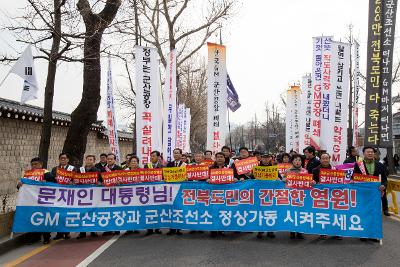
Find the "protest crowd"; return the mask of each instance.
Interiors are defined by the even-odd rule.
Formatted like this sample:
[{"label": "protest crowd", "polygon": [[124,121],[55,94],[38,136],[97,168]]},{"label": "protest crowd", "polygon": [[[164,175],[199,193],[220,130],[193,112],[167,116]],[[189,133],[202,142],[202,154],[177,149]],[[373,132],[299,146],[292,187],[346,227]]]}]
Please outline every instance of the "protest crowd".
[{"label": "protest crowd", "polygon": [[[100,155],[98,163],[95,155],[86,155],[83,167],[69,165],[69,156],[65,152],[59,155],[59,165],[48,171],[43,168],[41,159],[37,157],[30,161],[31,169],[25,171],[23,178],[37,181],[77,186],[82,184],[98,186],[117,186],[125,184],[134,184],[140,182],[172,182],[165,177],[167,169],[185,167],[185,181],[200,182],[215,184],[244,183],[248,180],[258,179],[263,180],[275,180],[281,183],[289,184],[309,188],[319,183],[345,183],[344,171],[340,174],[344,177],[329,177],[333,180],[327,181],[326,173],[332,170],[339,170],[340,166],[331,167],[331,155],[323,151],[316,151],[313,146],[308,146],[303,150],[303,154],[299,154],[294,151],[287,153],[265,154],[258,151],[250,151],[245,147],[240,147],[238,156],[227,146],[223,146],[220,152],[214,154],[210,151],[183,154],[181,149],[177,148],[173,150],[173,161],[165,162],[162,155],[159,151],[151,151],[150,161],[142,166],[138,157],[133,154],[126,155],[125,161],[118,165],[116,161],[116,155],[112,153]],[[357,179],[377,178],[381,184],[379,188],[381,193],[383,214],[390,217],[386,192],[388,171],[386,165],[380,161],[379,150],[366,145],[363,150],[363,155],[359,156],[355,147],[349,147],[347,151],[347,157],[342,166],[351,166],[351,172],[347,182],[351,183]],[[151,178],[146,180],[124,179],[124,173],[132,174],[132,171],[148,172]],[[38,242],[42,237],[45,244],[50,243],[51,233],[29,233],[30,243]],[[58,232],[53,239],[71,239],[70,232]],[[305,239],[304,234],[299,232],[290,232],[290,239]],[[161,229],[148,229],[145,235],[162,234]],[[305,175],[307,181],[292,181],[293,175]],[[169,229],[167,235],[183,235],[180,229]],[[224,231],[211,231],[210,237],[224,236]],[[120,231],[102,232],[102,235],[119,235]],[[268,179],[261,177],[263,170],[267,170]],[[277,166],[277,172],[269,172],[269,167]],[[130,230],[125,234],[138,234],[139,230]],[[77,238],[81,239],[86,237],[86,232],[81,232]],[[275,238],[274,232],[267,232],[266,237]],[[204,233],[204,231],[191,230],[190,234]],[[257,238],[263,238],[264,232],[257,232]],[[90,237],[97,237],[99,233],[91,232]],[[17,189],[21,188],[24,183],[18,182]],[[333,236],[334,239],[341,240],[341,236]],[[319,238],[326,239],[327,235],[320,235]],[[367,238],[359,238],[363,241],[367,241]]]}]

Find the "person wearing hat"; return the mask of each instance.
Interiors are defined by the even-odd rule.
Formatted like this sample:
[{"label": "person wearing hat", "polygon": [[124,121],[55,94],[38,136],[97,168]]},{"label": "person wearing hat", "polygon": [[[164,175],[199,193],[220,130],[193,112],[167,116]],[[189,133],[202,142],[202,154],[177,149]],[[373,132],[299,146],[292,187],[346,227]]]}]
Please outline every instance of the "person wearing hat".
[{"label": "person wearing hat", "polygon": [[[273,166],[272,161],[272,155],[270,154],[262,154],[261,157],[260,161],[259,166]],[[275,238],[275,236],[274,232],[267,232],[267,237],[271,238]],[[263,232],[259,232],[257,235],[257,238],[260,239],[263,237]]]}]

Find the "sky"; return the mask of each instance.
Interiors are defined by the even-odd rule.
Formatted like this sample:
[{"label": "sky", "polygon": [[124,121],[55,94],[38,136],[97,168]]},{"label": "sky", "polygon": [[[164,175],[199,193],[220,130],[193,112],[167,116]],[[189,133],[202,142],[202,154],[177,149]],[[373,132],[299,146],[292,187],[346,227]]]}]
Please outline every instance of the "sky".
[{"label": "sky", "polygon": [[[368,13],[368,0],[296,0],[276,1],[244,0],[239,2],[236,14],[223,30],[222,35],[223,42],[227,47],[227,65],[228,71],[239,96],[242,106],[237,112],[229,114],[232,124],[241,124],[253,120],[256,113],[258,121],[265,120],[265,103],[276,104],[280,106],[280,111],[284,114],[284,108],[279,96],[284,95],[289,85],[300,81],[304,73],[311,72],[312,58],[312,36],[334,36],[334,40],[345,41],[349,33],[349,24],[353,25],[353,34],[360,44],[361,66],[361,71],[365,73],[366,63],[366,52]],[[79,102],[82,92],[82,64],[78,63],[60,64],[57,73],[54,100],[54,109],[68,113],[72,112]],[[0,97],[19,101],[23,82],[20,78],[11,74],[0,88]],[[0,31],[0,52],[14,54],[23,50],[24,46],[16,42],[14,37],[8,32]],[[29,104],[43,106],[44,99],[43,95],[46,76],[47,64],[42,60],[36,60],[35,64],[38,72],[38,79],[40,87],[40,99],[30,101]],[[23,0],[2,1],[1,12],[20,16],[23,12],[22,7],[27,3]],[[107,62],[105,57],[102,61],[102,100],[98,115],[99,119],[105,119],[105,106]],[[116,60],[113,63],[114,87],[122,87],[126,85],[127,81],[121,77],[123,70],[122,64]],[[123,108],[116,106],[118,124],[127,124],[131,121],[124,116]],[[11,66],[0,65],[0,80],[4,78]],[[397,62],[400,55],[398,48],[393,60]],[[208,41],[219,42],[219,37],[213,36]],[[400,90],[395,86],[393,94],[397,95]],[[205,46],[200,54],[207,55]],[[395,44],[396,49],[400,46],[396,37]]]}]

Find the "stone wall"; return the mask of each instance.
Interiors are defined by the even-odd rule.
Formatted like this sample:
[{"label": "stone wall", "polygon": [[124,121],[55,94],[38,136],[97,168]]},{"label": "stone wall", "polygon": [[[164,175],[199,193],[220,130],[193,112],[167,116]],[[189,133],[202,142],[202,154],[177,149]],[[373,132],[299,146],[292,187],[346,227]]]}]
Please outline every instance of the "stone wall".
[{"label": "stone wall", "polygon": [[[0,117],[0,124],[0,200],[2,204],[1,212],[6,212],[15,208],[16,184],[24,170],[29,165],[32,158],[38,155],[38,151],[40,139],[41,123],[37,122]],[[49,153],[48,167],[49,171],[53,167],[57,165],[57,158],[62,149],[67,132],[68,127],[54,125],[52,131],[52,135]],[[89,132],[86,154],[94,154],[98,158],[99,154],[109,152],[108,140],[98,136],[98,132],[94,131]],[[119,141],[121,158],[132,151],[132,142],[126,141]]]}]

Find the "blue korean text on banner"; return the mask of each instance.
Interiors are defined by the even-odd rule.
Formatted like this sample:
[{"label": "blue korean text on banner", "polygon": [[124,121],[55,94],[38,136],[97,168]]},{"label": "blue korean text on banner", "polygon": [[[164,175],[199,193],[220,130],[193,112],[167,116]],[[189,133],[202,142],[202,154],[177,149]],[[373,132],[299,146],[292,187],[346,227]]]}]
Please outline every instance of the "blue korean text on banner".
[{"label": "blue korean text on banner", "polygon": [[166,228],[213,231],[249,231],[253,232],[280,231],[339,236],[374,238],[382,238],[381,198],[377,183],[361,183],[334,185],[317,185],[311,190],[287,189],[282,181],[264,181],[254,180],[221,185],[189,182],[177,183],[147,183],[114,187],[88,186],[66,186],[23,179],[23,185],[19,194],[13,228],[13,232],[82,232]]}]

